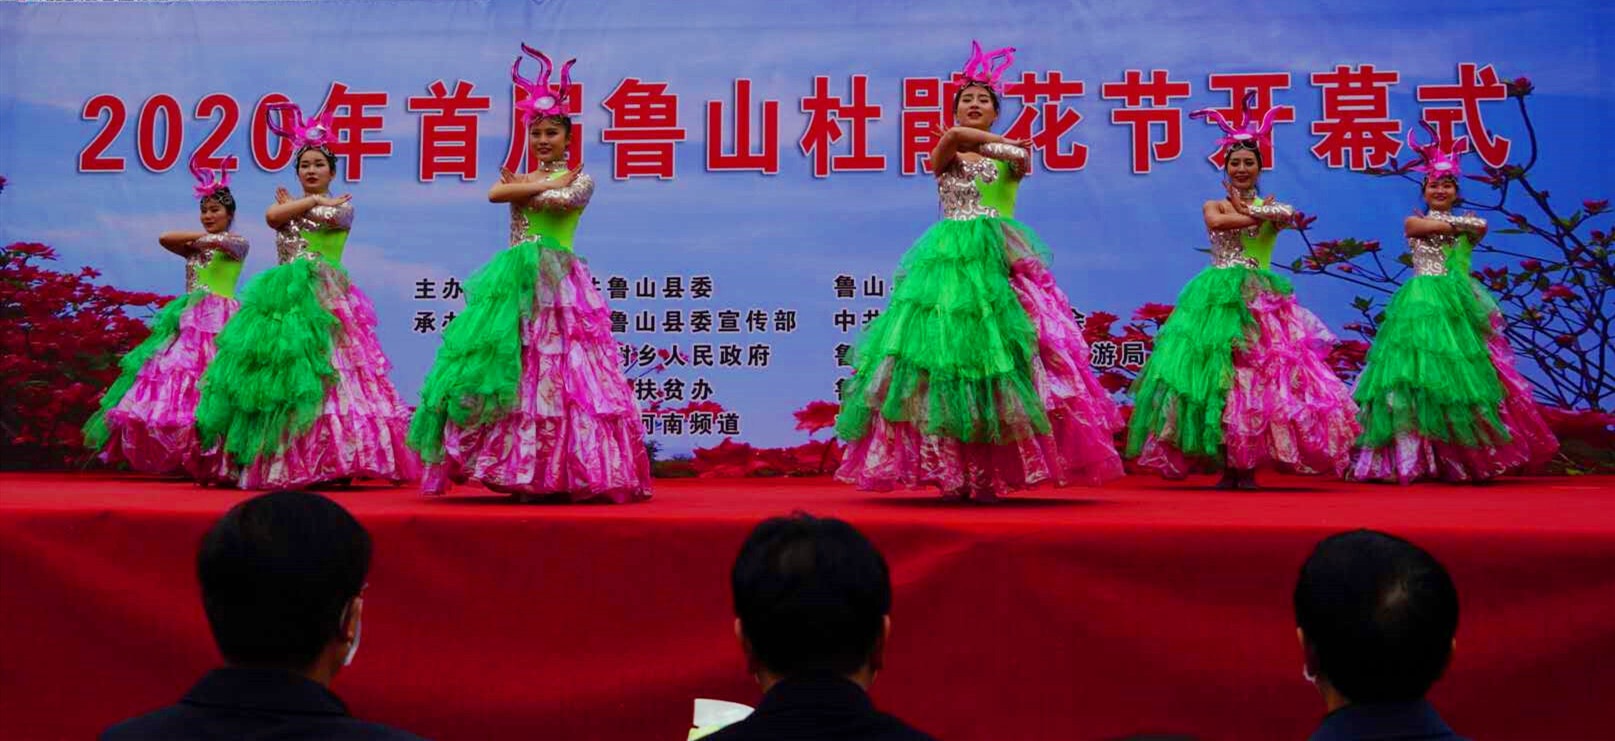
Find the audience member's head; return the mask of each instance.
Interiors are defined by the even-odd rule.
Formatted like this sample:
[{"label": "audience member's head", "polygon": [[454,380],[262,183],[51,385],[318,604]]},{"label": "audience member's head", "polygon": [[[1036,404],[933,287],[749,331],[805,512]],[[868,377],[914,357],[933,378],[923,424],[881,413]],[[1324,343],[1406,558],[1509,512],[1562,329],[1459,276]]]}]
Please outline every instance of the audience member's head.
[{"label": "audience member's head", "polygon": [[843,675],[866,686],[881,666],[893,593],[885,559],[865,537],[846,522],[831,518],[818,518],[799,512],[790,516],[770,519],[757,526],[741,548],[731,574],[737,634],[755,672],[765,684],[781,678],[813,674]]},{"label": "audience member's head", "polygon": [[1426,551],[1400,538],[1374,531],[1359,530],[1332,535],[1319,543],[1301,569],[1293,597],[1298,633],[1306,654],[1306,672],[1315,679],[1327,698],[1332,690],[1343,704],[1419,701],[1444,672],[1452,653],[1459,614],[1457,590],[1445,567]]},{"label": "audience member's head", "polygon": [[237,666],[283,668],[326,683],[350,658],[359,645],[363,590],[372,557],[370,535],[346,510],[326,497],[302,492],[276,492],[255,497],[235,505],[203,536],[196,565],[206,613],[216,644],[227,663]]}]

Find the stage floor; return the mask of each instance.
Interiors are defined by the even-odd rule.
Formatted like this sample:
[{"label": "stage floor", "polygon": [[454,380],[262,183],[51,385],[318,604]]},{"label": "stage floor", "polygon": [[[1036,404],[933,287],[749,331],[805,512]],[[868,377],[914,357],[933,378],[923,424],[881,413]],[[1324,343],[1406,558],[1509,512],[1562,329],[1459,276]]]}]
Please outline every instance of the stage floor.
[{"label": "stage floor", "polygon": [[[874,693],[878,704],[943,739],[1104,739],[1145,732],[1190,734],[1201,739],[1304,738],[1321,712],[1314,691],[1302,681],[1289,604],[1296,569],[1318,537],[1342,529],[1368,526],[1410,537],[1447,562],[1459,586],[1463,613],[1456,662],[1433,697],[1460,733],[1490,739],[1585,739],[1602,735],[1615,679],[1604,667],[1615,654],[1615,478],[1512,479],[1483,486],[1369,486],[1269,475],[1261,492],[1216,492],[1204,478],[1176,484],[1137,476],[1097,489],[1038,490],[991,505],[949,504],[928,493],[869,494],[821,479],[662,480],[651,502],[629,505],[518,505],[478,488],[462,488],[439,500],[384,486],[329,492],[369,527],[377,542],[363,646],[335,687],[359,715],[439,739],[554,738],[683,738],[694,697],[757,700],[733,640],[727,593],[727,568],[751,524],[796,509],[848,519],[871,536],[891,563],[896,592],[893,641]],[[210,521],[247,494],[149,478],[85,474],[0,474],[0,738],[85,738],[122,717],[173,701],[215,660],[194,583],[194,548]]]}]

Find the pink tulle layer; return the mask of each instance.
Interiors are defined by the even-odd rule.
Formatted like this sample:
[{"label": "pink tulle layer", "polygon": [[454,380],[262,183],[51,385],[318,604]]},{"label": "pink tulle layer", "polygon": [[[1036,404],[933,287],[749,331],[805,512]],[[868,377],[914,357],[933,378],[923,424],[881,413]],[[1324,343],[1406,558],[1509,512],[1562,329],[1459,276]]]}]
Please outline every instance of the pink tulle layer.
[{"label": "pink tulle layer", "polygon": [[418,455],[405,445],[411,414],[387,376],[391,365],[374,333],[377,321],[372,302],[359,288],[336,271],[328,268],[322,277],[320,301],[339,321],[332,333],[332,363],[337,377],[328,388],[323,410],[311,427],[274,454],[264,456],[236,473],[241,489],[285,489],[361,477],[387,480],[396,483],[417,480],[421,468]]},{"label": "pink tulle layer", "polygon": [[1465,447],[1426,438],[1412,432],[1397,436],[1393,445],[1372,450],[1361,449],[1356,452],[1349,474],[1353,480],[1394,482],[1405,484],[1421,479],[1452,481],[1482,481],[1519,468],[1541,465],[1557,454],[1559,443],[1542,416],[1528,383],[1515,367],[1514,354],[1507,341],[1501,316],[1493,313],[1491,320],[1493,331],[1488,341],[1488,352],[1505,394],[1498,414],[1511,438],[1501,445]]},{"label": "pink tulle layer", "polygon": [[221,465],[218,453],[201,451],[195,430],[195,411],[199,402],[198,384],[216,352],[215,337],[240,305],[233,299],[209,293],[190,304],[180,318],[177,336],[141,367],[133,384],[117,406],[107,412],[105,420],[110,436],[100,456],[107,463],[126,462],[132,469],[146,473],[163,474],[182,473],[204,481]]},{"label": "pink tulle layer", "polygon": [[[1234,351],[1234,375],[1222,418],[1227,465],[1247,471],[1265,466],[1295,473],[1343,475],[1347,469],[1353,443],[1360,431],[1350,390],[1329,367],[1328,356],[1335,339],[1319,319],[1291,296],[1263,290],[1250,298],[1248,305],[1257,327],[1245,349]],[[1152,437],[1144,444],[1137,462],[1170,478],[1181,478],[1189,473],[1190,464],[1180,452]]]},{"label": "pink tulle layer", "polygon": [[1070,303],[1042,262],[1025,250],[1014,254],[1020,242],[1011,231],[1008,237],[1014,260],[1010,277],[1011,286],[1038,332],[1039,352],[1032,360],[1033,381],[1051,424],[1049,433],[1029,435],[1000,444],[965,442],[941,435],[929,434],[909,422],[891,422],[876,414],[866,435],[848,446],[836,478],[872,492],[937,485],[948,498],[994,499],[1003,493],[1047,483],[1058,485],[1097,485],[1125,475],[1113,435],[1124,425],[1118,409],[1091,372],[1089,348],[1074,318]]},{"label": "pink tulle layer", "polygon": [[422,489],[429,494],[443,494],[452,483],[475,479],[494,491],[536,495],[565,494],[573,501],[604,500],[620,503],[651,498],[651,474],[640,413],[619,363],[620,353],[610,328],[610,313],[582,259],[568,259],[571,267],[556,281],[538,280],[534,312],[522,325],[522,376],[517,409],[492,424],[465,429],[450,421],[444,433],[445,462],[428,467]]}]

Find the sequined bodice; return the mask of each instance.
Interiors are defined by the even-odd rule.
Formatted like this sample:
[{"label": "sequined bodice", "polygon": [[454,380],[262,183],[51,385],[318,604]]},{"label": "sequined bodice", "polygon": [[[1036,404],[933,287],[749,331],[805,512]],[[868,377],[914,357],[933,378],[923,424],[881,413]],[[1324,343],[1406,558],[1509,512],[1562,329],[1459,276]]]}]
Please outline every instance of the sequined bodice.
[{"label": "sequined bodice", "polygon": [[322,254],[316,249],[312,249],[309,240],[310,233],[329,232],[347,232],[351,227],[354,216],[354,208],[351,201],[334,206],[316,206],[287,222],[276,233],[277,262],[284,264],[296,259],[322,259]]},{"label": "sequined bodice", "polygon": [[1238,229],[1224,230],[1208,229],[1212,266],[1219,268],[1225,268],[1237,266],[1258,269],[1259,265],[1256,259],[1245,254],[1244,239],[1258,237],[1262,224],[1258,224]]},{"label": "sequined bodice", "polygon": [[1217,268],[1241,267],[1259,269],[1268,269],[1279,225],[1288,225],[1296,213],[1292,206],[1269,199],[1261,199],[1254,191],[1244,194],[1250,214],[1258,219],[1258,223],[1245,227],[1223,230],[1207,229],[1212,265]]},{"label": "sequined bodice", "polygon": [[1026,152],[1021,148],[1001,143],[988,143],[979,149],[980,157],[967,160],[958,156],[937,178],[938,193],[944,220],[968,220],[984,217],[1013,216],[1015,197],[1013,181],[1024,174]]},{"label": "sequined bodice", "polygon": [[[1451,234],[1432,234],[1408,238],[1409,254],[1416,276],[1439,276],[1449,274],[1448,259],[1463,231]],[[1429,211],[1423,218],[1450,224],[1464,230],[1476,230],[1485,225],[1486,221],[1472,215],[1457,216],[1448,211]]]},{"label": "sequined bodice", "polygon": [[[535,236],[546,237],[557,245],[570,249],[581,214],[592,198],[595,183],[588,174],[579,174],[570,185],[542,192],[524,201],[510,203],[510,244],[514,245]],[[563,176],[566,170],[552,172],[551,177]]]},{"label": "sequined bodice", "polygon": [[245,237],[232,233],[209,233],[191,243],[192,250],[186,260],[185,292],[189,293],[204,287],[215,293],[228,296],[233,295],[235,281],[239,275],[241,264],[250,249]]}]

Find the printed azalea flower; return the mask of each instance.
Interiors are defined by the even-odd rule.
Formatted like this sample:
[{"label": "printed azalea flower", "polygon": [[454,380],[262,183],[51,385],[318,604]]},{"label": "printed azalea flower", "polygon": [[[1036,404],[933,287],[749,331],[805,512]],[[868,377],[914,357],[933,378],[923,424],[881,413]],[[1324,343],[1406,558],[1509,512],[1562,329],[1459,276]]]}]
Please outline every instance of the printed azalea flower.
[{"label": "printed azalea flower", "polygon": [[717,403],[709,400],[693,401],[682,408],[674,410],[675,412],[688,415],[689,414],[705,412],[717,414],[725,411],[724,407]]},{"label": "printed azalea flower", "polygon": [[1154,322],[1158,326],[1163,326],[1176,307],[1170,304],[1152,303],[1146,303],[1135,311],[1131,318],[1138,320],[1145,320]]},{"label": "printed azalea flower", "polygon": [[758,456],[758,451],[749,444],[737,443],[726,437],[720,444],[711,448],[698,448],[693,451],[694,455],[692,466],[700,478],[739,478],[748,476],[762,468],[765,464]]},{"label": "printed azalea flower", "polygon": [[1534,90],[1534,84],[1528,77],[1522,76],[1505,82],[1506,91],[1510,97],[1521,98],[1529,96]]},{"label": "printed azalea flower", "polygon": [[1110,338],[1112,324],[1119,319],[1117,315],[1101,311],[1094,311],[1088,315],[1083,328],[1084,338],[1090,344]]},{"label": "printed azalea flower", "polygon": [[1601,200],[1587,200],[1583,202],[1583,205],[1589,215],[1595,215],[1603,212],[1608,209],[1609,202],[1606,198]]},{"label": "printed azalea flower", "polygon": [[813,401],[793,413],[797,421],[795,429],[807,431],[810,437],[821,429],[833,427],[840,410],[840,404],[827,401]]},{"label": "printed azalea flower", "polygon": [[1331,367],[1338,372],[1353,373],[1360,371],[1366,363],[1366,356],[1370,347],[1368,343],[1358,340],[1343,340],[1335,343],[1328,357]]},{"label": "printed azalea flower", "polygon": [[1107,370],[1099,375],[1097,379],[1099,383],[1107,392],[1116,393],[1127,389],[1131,383],[1130,379],[1122,373],[1111,370]]}]

